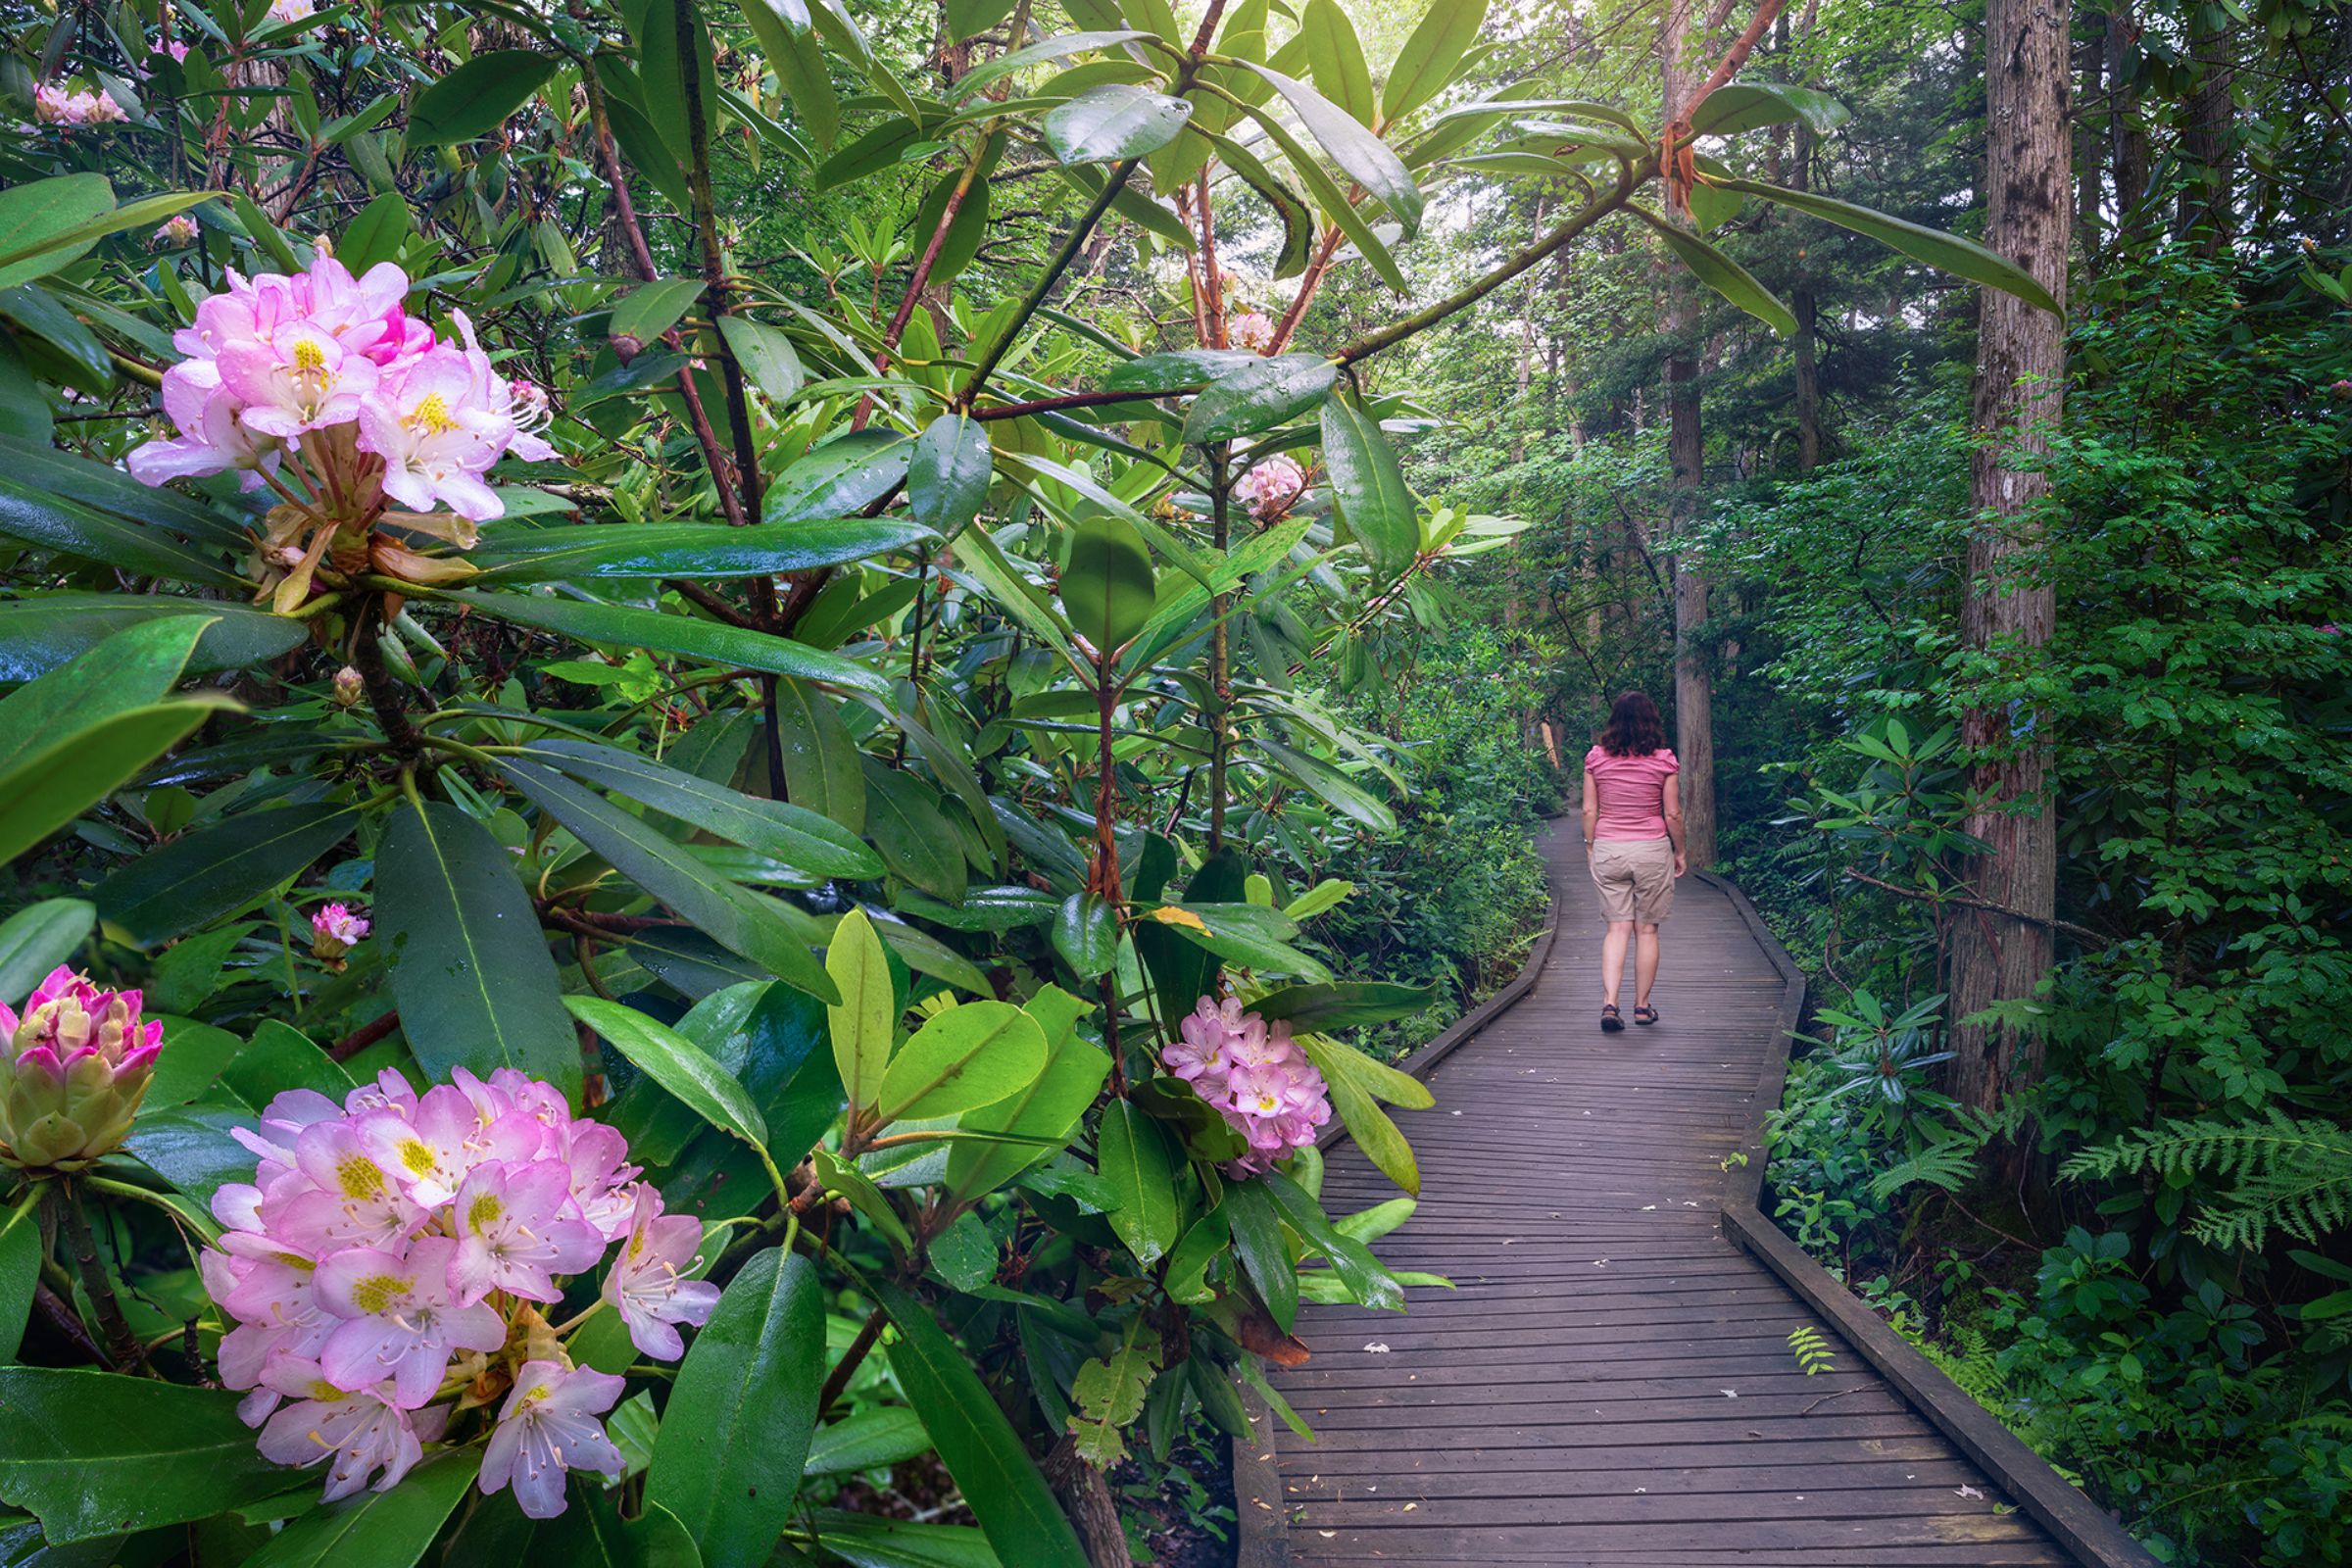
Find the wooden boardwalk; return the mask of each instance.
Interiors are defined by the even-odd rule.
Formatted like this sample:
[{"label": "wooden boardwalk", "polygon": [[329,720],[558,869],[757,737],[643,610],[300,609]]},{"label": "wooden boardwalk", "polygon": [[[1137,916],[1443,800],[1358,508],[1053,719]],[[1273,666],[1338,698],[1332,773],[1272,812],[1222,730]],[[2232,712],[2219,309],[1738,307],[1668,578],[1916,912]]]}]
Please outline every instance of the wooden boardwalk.
[{"label": "wooden boardwalk", "polygon": [[[1402,1562],[1448,1568],[1527,1564],[1693,1568],[1697,1565],[2040,1565],[2078,1562],[1783,1281],[1724,1234],[1726,1160],[1752,1129],[1760,1071],[1774,1048],[1785,982],[1724,890],[1686,878],[1664,934],[1659,1025],[1605,1036],[1596,1029],[1601,922],[1571,824],[1559,824],[1546,844],[1562,918],[1533,990],[1430,1072],[1438,1108],[1404,1119],[1425,1175],[1417,1215],[1378,1247],[1392,1267],[1445,1274],[1456,1289],[1412,1289],[1405,1315],[1310,1306],[1299,1324],[1313,1358],[1276,1383],[1318,1436],[1310,1445],[1264,1419],[1273,1465],[1244,1466],[1245,1560],[1344,1564]],[[1331,1152],[1325,1198],[1338,1213],[1396,1196],[1363,1156],[1345,1143]],[[1786,1341],[1798,1326],[1816,1328],[1835,1350],[1836,1370],[1805,1377]],[[1256,1491],[1279,1487],[1278,1506],[1252,1514]]]}]

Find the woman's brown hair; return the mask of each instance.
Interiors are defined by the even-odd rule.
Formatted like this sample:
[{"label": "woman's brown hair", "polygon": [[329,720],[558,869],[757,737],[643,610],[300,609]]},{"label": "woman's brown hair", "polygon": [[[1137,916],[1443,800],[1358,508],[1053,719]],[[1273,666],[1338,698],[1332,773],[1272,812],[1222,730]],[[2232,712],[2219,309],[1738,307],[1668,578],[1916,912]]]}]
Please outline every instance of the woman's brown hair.
[{"label": "woman's brown hair", "polygon": [[1609,755],[1619,757],[1643,757],[1664,749],[1666,740],[1662,719],[1652,701],[1642,691],[1628,691],[1618,696],[1599,740],[1600,748]]}]

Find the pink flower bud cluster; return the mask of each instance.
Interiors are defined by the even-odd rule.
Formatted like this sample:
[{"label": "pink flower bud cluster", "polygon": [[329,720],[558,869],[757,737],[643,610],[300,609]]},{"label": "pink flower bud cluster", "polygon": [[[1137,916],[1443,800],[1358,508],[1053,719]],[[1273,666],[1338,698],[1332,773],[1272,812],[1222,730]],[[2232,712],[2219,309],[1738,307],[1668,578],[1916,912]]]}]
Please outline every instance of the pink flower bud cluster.
[{"label": "pink flower bud cluster", "polygon": [[123,122],[128,118],[121,105],[105,91],[73,88],[44,82],[36,85],[34,91],[35,120],[38,123],[73,128]]},{"label": "pink flower bud cluster", "polygon": [[1180,1038],[1162,1050],[1163,1064],[1216,1109],[1250,1144],[1249,1153],[1228,1167],[1240,1175],[1260,1174],[1296,1150],[1310,1145],[1331,1114],[1325,1079],[1293,1039],[1288,1021],[1267,1022],[1259,1014],[1245,1011],[1239,1000],[1202,997],[1193,1012],[1180,1022]]},{"label": "pink flower bud cluster", "polygon": [[527,396],[518,417],[514,389],[490,365],[463,313],[453,313],[454,342],[403,310],[411,281],[398,266],[382,262],[359,277],[323,252],[305,272],[251,278],[229,271],[227,289],[201,302],[193,324],[172,339],[185,359],[165,373],[162,401],[180,434],[141,446],[127,460],[132,475],[150,484],[233,470],[276,472],[288,445],[299,445],[328,493],[312,497],[313,505],[361,514],[336,520],[366,525],[389,500],[421,513],[443,503],[470,521],[499,516],[505,507],[481,477],[507,451],[532,462],[554,457],[553,448],[523,425],[542,421],[543,399]]},{"label": "pink flower bud cluster", "polygon": [[157,248],[169,248],[184,246],[194,243],[199,232],[196,220],[185,213],[175,215],[167,220],[154,231],[153,242]]},{"label": "pink flower bud cluster", "polygon": [[162,1042],[163,1023],[141,1020],[142,992],[102,990],[62,964],[51,972],[19,1010],[0,1002],[0,1161],[33,1170],[81,1168],[114,1151],[127,1133],[147,1088]]},{"label": "pink flower bud cluster", "polygon": [[613,1127],[572,1115],[558,1090],[506,1068],[483,1080],[464,1070],[420,1095],[391,1070],[337,1102],[310,1089],[283,1092],[265,1108],[259,1127],[233,1133],[260,1159],[253,1183],[223,1185],[212,1205],[225,1232],[200,1261],[206,1288],[235,1323],[220,1345],[222,1383],[251,1393],[239,1407],[268,1458],[288,1465],[327,1464],[326,1500],[393,1485],[461,1424],[489,1433],[478,1485],[485,1494],[511,1486],[525,1514],[542,1519],[563,1511],[567,1468],[619,1475],[623,1461],[597,1418],[617,1399],[624,1380],[575,1365],[539,1308],[562,1298],[562,1281],[595,1267],[618,1242],[601,1292],[644,1355],[675,1359],[684,1349],[676,1325],[706,1323],[719,1297],[715,1286],[686,1279],[703,1233],[692,1216],[667,1216]]},{"label": "pink flower bud cluster", "polygon": [[1259,462],[1236,483],[1234,493],[1242,501],[1252,516],[1261,522],[1272,522],[1288,513],[1306,489],[1306,475],[1296,462],[1286,456],[1275,456]]},{"label": "pink flower bud cluster", "polygon": [[1228,324],[1228,340],[1234,348],[1259,354],[1265,353],[1273,344],[1275,329],[1273,321],[1262,312],[1250,311],[1234,318]]},{"label": "pink flower bud cluster", "polygon": [[314,912],[311,923],[313,931],[313,955],[339,971],[346,955],[369,934],[372,922],[341,902],[327,904]]}]

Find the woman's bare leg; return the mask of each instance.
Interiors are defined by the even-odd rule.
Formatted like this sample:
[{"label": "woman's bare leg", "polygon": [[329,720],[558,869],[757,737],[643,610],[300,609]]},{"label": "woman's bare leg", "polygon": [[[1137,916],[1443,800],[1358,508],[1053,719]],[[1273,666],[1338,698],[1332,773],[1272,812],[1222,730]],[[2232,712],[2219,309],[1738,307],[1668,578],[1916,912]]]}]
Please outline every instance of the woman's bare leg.
[{"label": "woman's bare leg", "polygon": [[1630,921],[1607,923],[1602,952],[1601,964],[1605,1003],[1614,1006],[1618,1002],[1623,970],[1629,944],[1636,926]]},{"label": "woman's bare leg", "polygon": [[1642,923],[1636,926],[1635,956],[1637,987],[1637,1005],[1647,1005],[1659,965],[1659,926],[1654,923]]}]

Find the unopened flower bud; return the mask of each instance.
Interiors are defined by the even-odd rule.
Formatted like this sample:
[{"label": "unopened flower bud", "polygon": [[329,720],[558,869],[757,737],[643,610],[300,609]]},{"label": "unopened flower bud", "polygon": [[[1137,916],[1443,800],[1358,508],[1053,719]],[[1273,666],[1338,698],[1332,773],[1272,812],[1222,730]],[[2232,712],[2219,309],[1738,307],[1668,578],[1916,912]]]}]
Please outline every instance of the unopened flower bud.
[{"label": "unopened flower bud", "polygon": [[637,337],[624,333],[617,333],[610,338],[615,357],[622,366],[629,365],[642,352],[643,344]]},{"label": "unopened flower bud", "polygon": [[103,991],[62,964],[30,995],[21,1013],[0,1003],[0,1161],[34,1170],[77,1170],[116,1151],[126,1134],[146,1091],[161,1045],[162,1023],[140,1019],[142,993]]},{"label": "unopened flower bud", "polygon": [[339,669],[333,677],[332,688],[333,701],[340,706],[348,708],[356,706],[364,696],[364,679],[360,671],[349,664]]},{"label": "unopened flower bud", "polygon": [[340,972],[344,966],[344,956],[359,943],[368,937],[371,929],[371,921],[340,902],[327,904],[312,915],[313,940],[312,951],[332,972]]}]

